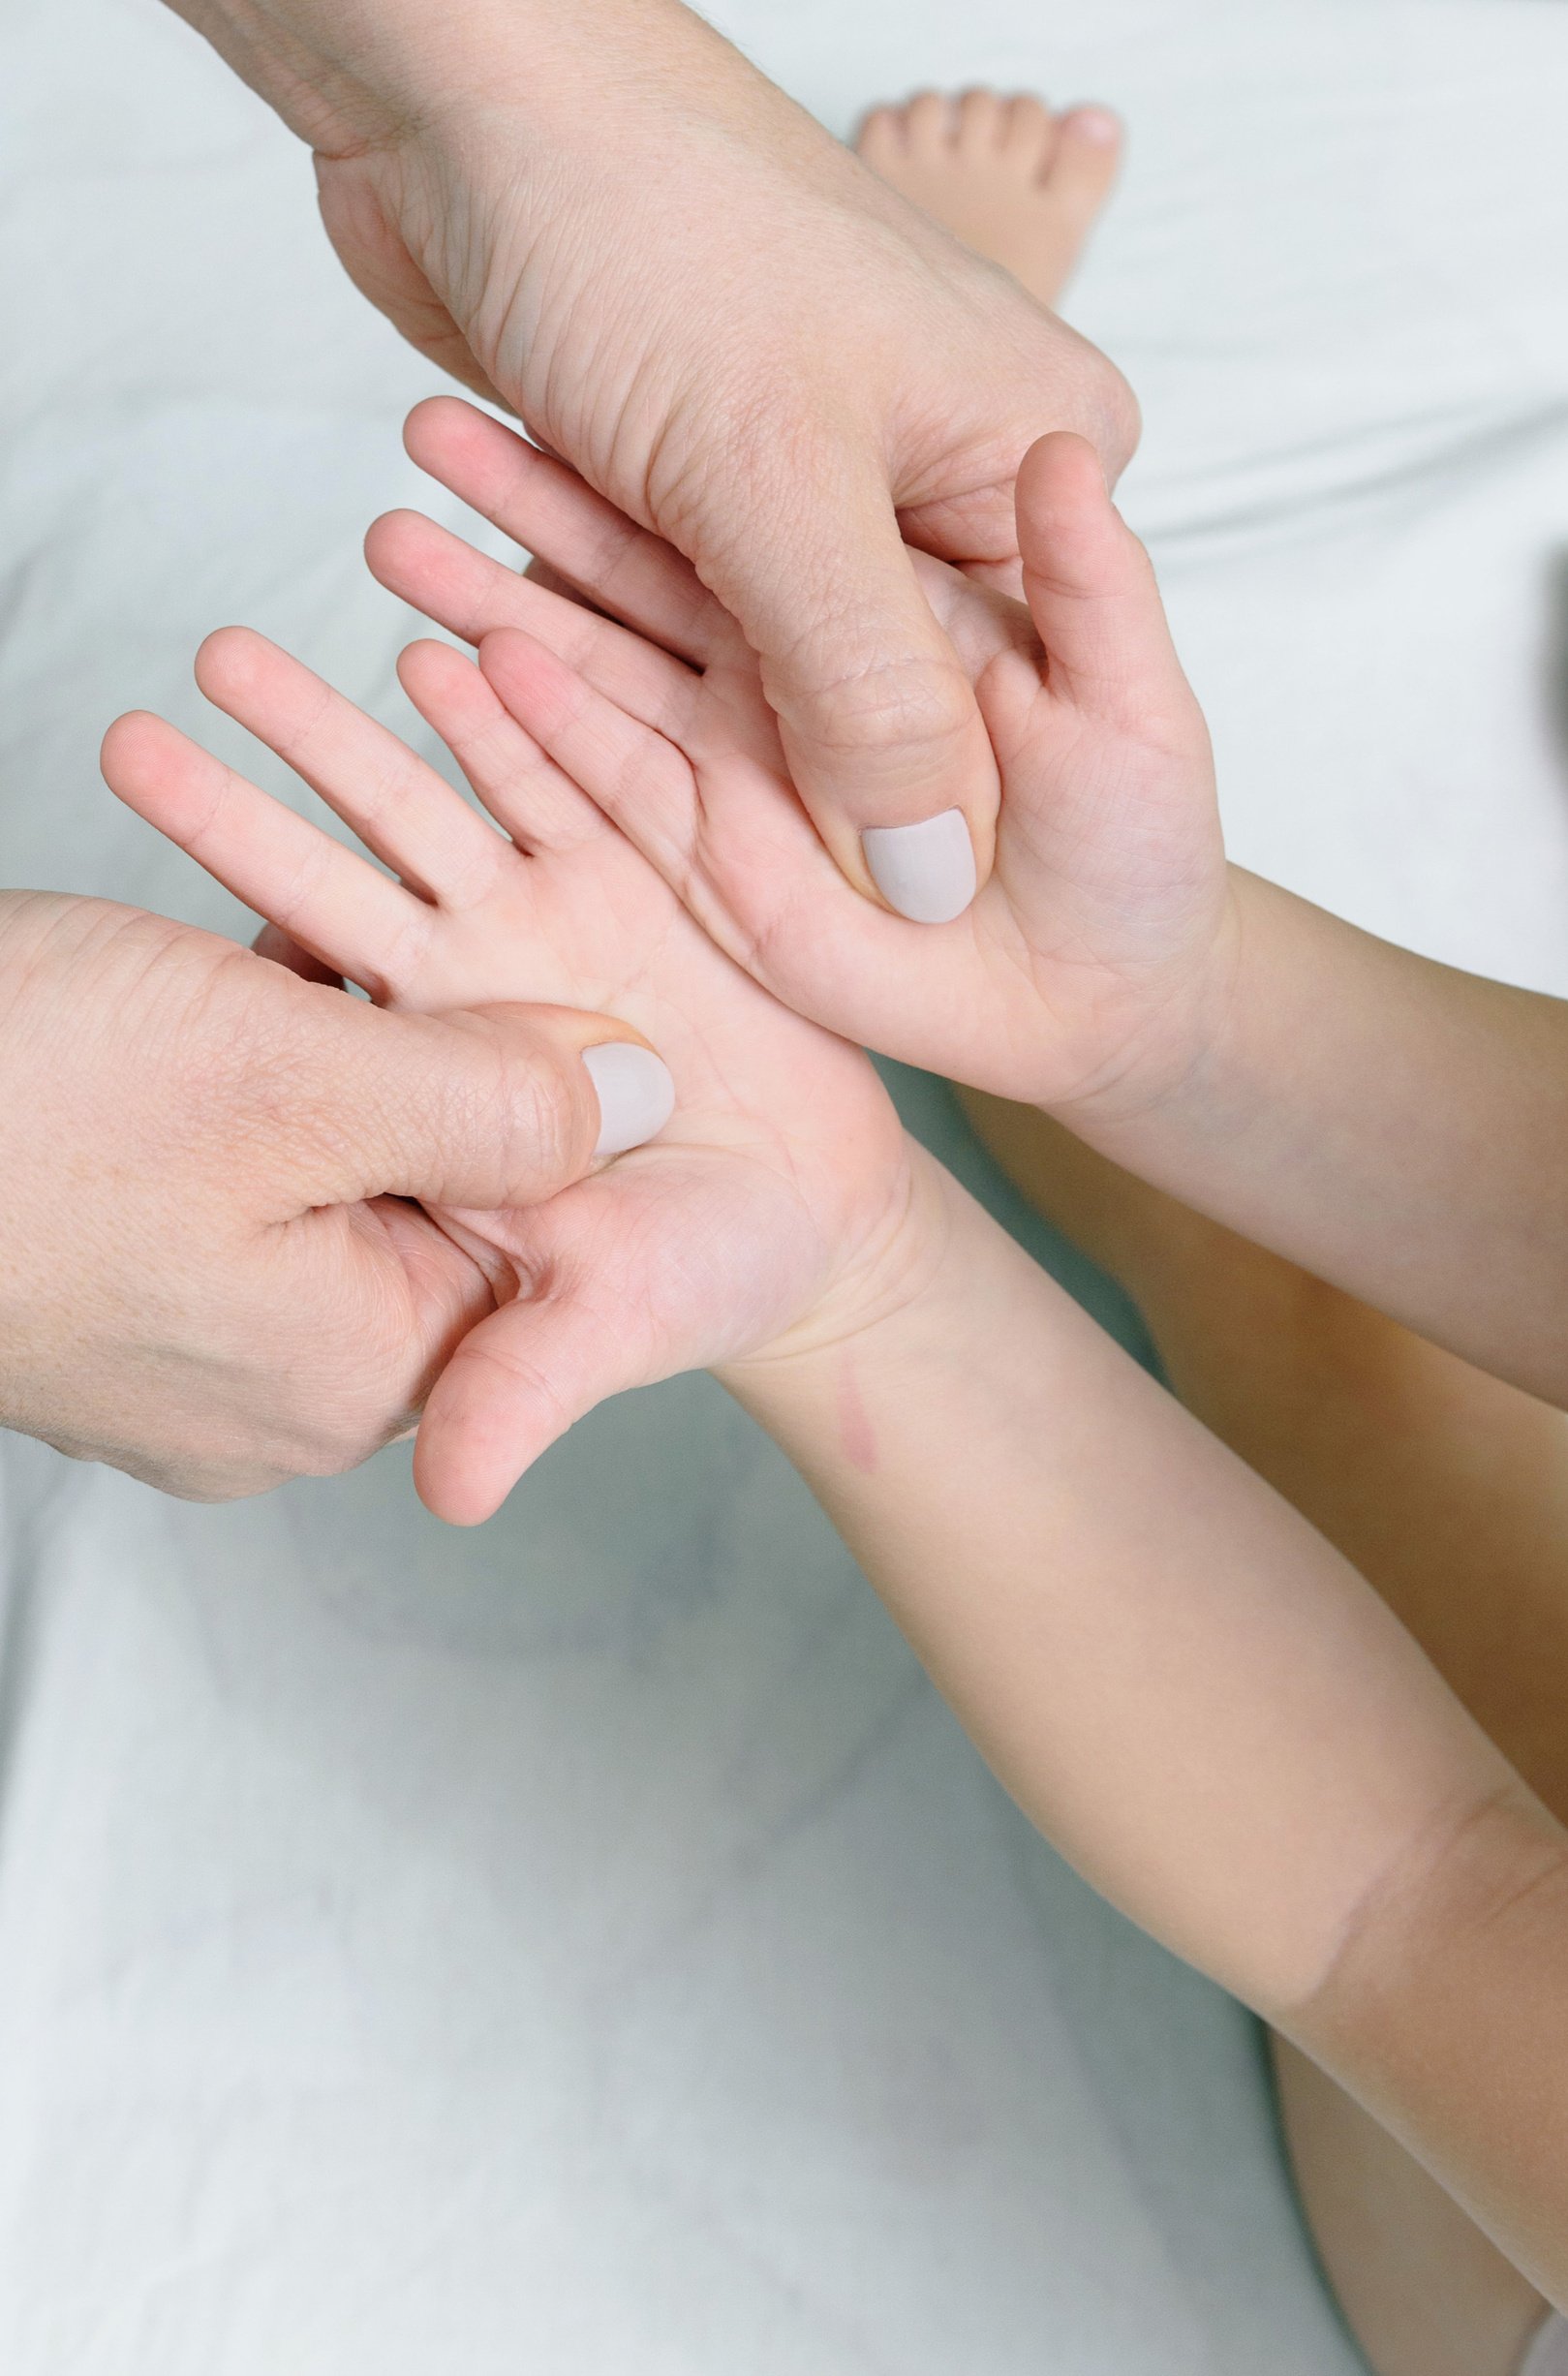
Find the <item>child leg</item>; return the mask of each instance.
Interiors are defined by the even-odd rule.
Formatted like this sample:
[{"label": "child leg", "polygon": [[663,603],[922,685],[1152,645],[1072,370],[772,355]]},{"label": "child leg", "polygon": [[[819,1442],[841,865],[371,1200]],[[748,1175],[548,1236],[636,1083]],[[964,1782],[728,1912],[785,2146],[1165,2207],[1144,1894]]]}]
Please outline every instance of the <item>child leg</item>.
[{"label": "child leg", "polygon": [[[1558,1815],[1568,1814],[1568,1607],[1562,1554],[1568,1539],[1568,1421],[1118,1170],[1034,1110],[967,1094],[968,1115],[1005,1171],[1043,1212],[1126,1286],[1141,1308],[1174,1388],[1190,1408],[1305,1514],[1374,1584],[1511,1761]],[[1275,2043],[1281,2111],[1305,2212],[1342,2307],[1377,2376],[1511,2376],[1542,2313],[1541,2299],[1426,2173],[1333,2083],[1286,2044]]]}]

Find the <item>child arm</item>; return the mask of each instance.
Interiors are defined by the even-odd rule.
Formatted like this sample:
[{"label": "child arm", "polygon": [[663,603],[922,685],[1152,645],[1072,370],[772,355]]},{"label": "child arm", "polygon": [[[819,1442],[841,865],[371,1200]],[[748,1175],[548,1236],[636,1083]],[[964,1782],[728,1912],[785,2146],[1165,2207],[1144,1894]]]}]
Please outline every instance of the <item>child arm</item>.
[{"label": "child arm", "polygon": [[1272,885],[1233,870],[1236,924],[1227,989],[1180,1083],[1146,1105],[1063,1115],[1078,1133],[1118,1163],[1488,1370],[1561,1406],[1568,1395],[1568,1004],[1433,963],[1367,934]]},{"label": "child arm", "polygon": [[1396,2129],[1545,2291],[1568,2304],[1568,1845],[1385,1608],[1337,1555],[1114,1346],[947,1178],[925,1165],[922,1242],[941,1248],[925,1274],[855,1336],[794,1342],[720,1374],[804,1472],[993,1766],[1033,1820],[1124,1911],[1289,2033]]},{"label": "child arm", "polygon": [[540,1000],[621,1013],[666,1054],[681,1101],[662,1137],[541,1208],[447,1218],[517,1288],[458,1350],[426,1413],[419,1456],[434,1507],[482,1517],[529,1459],[601,1394],[692,1365],[713,1366],[798,1461],[1023,1805],[1125,1910],[1280,2023],[1384,2114],[1559,2301],[1568,2299],[1568,2151],[1563,2150],[1565,1841],[1371,1593],[1300,1521],[1124,1359],[904,1134],[861,1056],[777,1006],[712,948],[657,876],[521,735],[477,673],[445,647],[416,647],[404,677],[507,836],[493,835],[444,782],[261,638],[225,634],[203,650],[204,688],[292,762],[405,879],[394,883],[150,719],[111,736],[105,764],[120,794],[320,957],[396,1004],[432,1008]]}]

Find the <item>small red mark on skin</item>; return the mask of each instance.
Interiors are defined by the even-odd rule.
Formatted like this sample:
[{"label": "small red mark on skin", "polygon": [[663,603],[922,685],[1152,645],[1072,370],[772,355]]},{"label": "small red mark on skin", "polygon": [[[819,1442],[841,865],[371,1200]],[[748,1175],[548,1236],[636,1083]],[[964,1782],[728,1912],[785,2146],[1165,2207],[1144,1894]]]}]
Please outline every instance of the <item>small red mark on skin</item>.
[{"label": "small red mark on skin", "polygon": [[846,1352],[841,1356],[838,1379],[838,1413],[841,1449],[851,1467],[865,1474],[874,1473],[877,1466],[877,1447],[876,1432],[860,1390],[852,1356]]}]

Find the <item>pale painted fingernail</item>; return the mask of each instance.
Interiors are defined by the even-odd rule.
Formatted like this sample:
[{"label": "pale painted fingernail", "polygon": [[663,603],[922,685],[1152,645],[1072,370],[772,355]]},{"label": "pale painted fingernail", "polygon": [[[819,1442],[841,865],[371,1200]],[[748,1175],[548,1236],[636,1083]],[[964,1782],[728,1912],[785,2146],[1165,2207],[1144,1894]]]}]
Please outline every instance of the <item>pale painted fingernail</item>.
[{"label": "pale painted fingernail", "polygon": [[865,829],[861,839],[868,870],[889,907],[907,918],[925,924],[951,921],[966,910],[975,896],[977,877],[973,849],[965,814],[955,808],[909,826]]},{"label": "pale painted fingernail", "polygon": [[676,1103],[675,1086],[667,1066],[652,1050],[632,1043],[612,1041],[588,1047],[582,1060],[593,1083],[600,1110],[600,1128],[594,1151],[595,1158],[608,1157],[640,1146],[658,1134],[669,1120]]}]

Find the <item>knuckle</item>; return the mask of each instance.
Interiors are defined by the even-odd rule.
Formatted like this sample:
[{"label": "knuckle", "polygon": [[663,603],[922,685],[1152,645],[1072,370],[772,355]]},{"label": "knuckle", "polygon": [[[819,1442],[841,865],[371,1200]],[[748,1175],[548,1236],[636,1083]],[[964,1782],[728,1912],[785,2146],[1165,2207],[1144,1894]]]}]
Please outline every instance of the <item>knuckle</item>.
[{"label": "knuckle", "polygon": [[582,1087],[575,1077],[581,1063],[563,1054],[538,1032],[530,1034],[530,1043],[506,1052],[499,1069],[494,1098],[498,1144],[503,1154],[502,1189],[510,1194],[564,1185],[584,1170],[592,1143]]},{"label": "knuckle", "polygon": [[674,421],[660,441],[648,468],[643,494],[652,523],[666,540],[724,571],[755,575],[761,552],[799,537],[803,516],[826,515],[873,443],[825,355],[811,359],[815,405],[804,409],[788,400],[804,370],[795,327],[785,322],[760,324],[743,375],[729,369],[707,390],[701,420]]},{"label": "knuckle", "polygon": [[1097,348],[1085,342],[1084,394],[1087,416],[1086,430],[1100,453],[1112,482],[1135,453],[1142,434],[1141,407],[1129,382],[1117,365]]},{"label": "knuckle", "polygon": [[211,1146],[231,1161],[240,1148],[260,1171],[292,1159],[323,1134],[332,1135],[330,1121],[336,1101],[321,1062],[312,987],[236,948],[212,973],[181,1051],[178,1088],[183,1130],[194,1144]]},{"label": "knuckle", "polygon": [[244,1133],[247,1103],[260,1081],[276,1097],[290,1041],[274,999],[257,998],[256,989],[284,975],[233,944],[152,915],[106,905],[75,921],[80,931],[70,1054],[77,1081],[89,1081],[102,1118],[113,1111],[121,1150],[160,1160],[184,1159]]},{"label": "knuckle", "polygon": [[349,1258],[353,1225],[347,1223],[331,1239],[318,1239],[310,1294],[298,1301],[309,1321],[296,1331],[284,1367],[285,1394],[277,1417],[279,1468],[292,1475],[335,1476],[360,1466],[416,1419],[426,1387],[425,1357],[409,1286],[392,1264],[365,1266]]},{"label": "knuckle", "polygon": [[823,747],[849,758],[872,758],[916,746],[938,746],[959,740],[972,725],[974,710],[972,692],[957,667],[919,654],[875,659],[826,683],[812,703],[814,737]]}]

